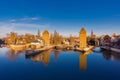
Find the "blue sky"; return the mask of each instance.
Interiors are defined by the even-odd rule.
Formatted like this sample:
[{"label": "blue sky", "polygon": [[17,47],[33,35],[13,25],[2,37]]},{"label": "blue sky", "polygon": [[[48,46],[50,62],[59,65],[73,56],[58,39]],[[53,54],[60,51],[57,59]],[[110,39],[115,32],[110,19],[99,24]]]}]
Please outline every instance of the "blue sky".
[{"label": "blue sky", "polygon": [[50,32],[54,32],[54,30],[56,30],[61,34],[67,36],[71,34],[78,36],[78,32],[79,32],[81,27],[85,27],[88,33],[89,36],[92,29],[96,35],[106,34],[110,34],[114,33],[119,34],[120,32],[120,1],[118,0],[0,0],[0,34],[1,32],[0,37],[5,36],[5,34],[11,32],[9,31],[14,31],[20,33],[29,33],[36,34],[37,32],[37,30],[39,27],[42,33],[44,29],[48,29]]}]

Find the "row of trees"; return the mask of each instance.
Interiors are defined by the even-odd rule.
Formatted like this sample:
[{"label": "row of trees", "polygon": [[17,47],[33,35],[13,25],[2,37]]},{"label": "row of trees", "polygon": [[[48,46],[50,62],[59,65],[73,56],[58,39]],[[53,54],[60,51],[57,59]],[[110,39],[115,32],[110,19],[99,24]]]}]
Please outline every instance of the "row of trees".
[{"label": "row of trees", "polygon": [[64,37],[60,35],[57,31],[53,31],[55,32],[52,34],[51,33],[50,42],[53,46],[54,45],[64,44],[64,42],[69,42],[70,45],[74,45],[74,43],[75,41],[73,36],[68,37]]},{"label": "row of trees", "polygon": [[60,34],[56,31],[53,32],[55,33],[51,34],[50,39],[50,44],[55,45],[61,44],[64,38],[60,35],[58,35]]},{"label": "row of trees", "polygon": [[[39,32],[38,35],[24,34],[26,35],[18,35],[17,33],[13,32],[9,33],[11,34],[7,34],[7,37],[5,39],[5,43],[8,44],[23,44],[32,42],[38,39],[42,39],[42,37],[41,37]],[[70,43],[68,44],[70,45],[75,45],[75,36],[74,38],[71,34],[70,37],[64,38],[66,37],[61,36],[57,31],[54,31],[54,33],[50,35],[50,43],[51,45],[55,45],[64,44],[65,41]],[[97,38],[95,39],[94,37],[94,39],[90,37],[87,37],[87,41],[89,45],[95,45],[96,44],[96,40],[99,40]],[[79,38],[78,39],[79,41]]]},{"label": "row of trees", "polygon": [[[75,40],[76,42],[75,38],[75,36],[74,38],[71,34],[70,37],[66,37],[66,38],[60,35],[59,34],[57,31],[54,31],[53,35],[52,33],[50,39],[51,42],[50,43],[55,45],[62,44],[64,40],[65,41],[68,41],[69,43],[69,45],[75,45]],[[87,39],[88,46],[89,45],[99,45],[99,38],[93,38],[88,36]],[[79,39],[79,38],[78,37],[78,39]]]},{"label": "row of trees", "polygon": [[[29,43],[38,39],[42,39],[40,36],[36,35],[27,34],[23,35],[18,35],[17,33],[13,32],[9,33],[11,34],[7,34],[7,37],[5,39],[5,43],[8,44],[20,44]],[[55,45],[61,44],[62,40],[63,42],[63,37],[60,35],[59,34],[56,30],[53,35],[52,33],[50,36],[50,44]]]},{"label": "row of trees", "polygon": [[29,43],[35,40],[36,36],[30,34],[20,35],[16,34],[18,33],[11,32],[11,33],[6,35],[8,36],[5,38],[5,43],[8,44],[22,44]]}]

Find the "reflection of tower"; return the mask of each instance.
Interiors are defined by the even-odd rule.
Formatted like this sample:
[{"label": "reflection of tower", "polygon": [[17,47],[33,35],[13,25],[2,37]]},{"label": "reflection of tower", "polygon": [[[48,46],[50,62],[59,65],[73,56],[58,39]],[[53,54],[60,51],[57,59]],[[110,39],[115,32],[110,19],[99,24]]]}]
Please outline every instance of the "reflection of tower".
[{"label": "reflection of tower", "polygon": [[43,55],[44,56],[43,59],[43,63],[47,66],[49,62],[50,58],[50,51],[46,51]]},{"label": "reflection of tower", "polygon": [[80,47],[81,48],[86,48],[87,44],[86,37],[86,31],[83,27],[80,31],[79,35]]},{"label": "reflection of tower", "polygon": [[31,59],[32,61],[37,62],[41,61],[43,59],[43,55],[41,54],[37,54],[39,55],[32,56]]},{"label": "reflection of tower", "polygon": [[86,59],[86,55],[82,54],[80,54],[80,65],[79,63],[80,67],[81,70],[86,70],[87,60]]},{"label": "reflection of tower", "polygon": [[46,51],[44,52],[43,52],[37,55],[31,57],[31,60],[35,62],[37,62],[41,61],[47,66],[49,62],[50,58],[50,52],[52,51]]},{"label": "reflection of tower", "polygon": [[87,68],[87,55],[91,53],[92,51],[90,49],[88,52],[87,50],[84,54],[80,53],[78,54],[80,54],[79,61],[79,65],[81,70],[86,70]]}]

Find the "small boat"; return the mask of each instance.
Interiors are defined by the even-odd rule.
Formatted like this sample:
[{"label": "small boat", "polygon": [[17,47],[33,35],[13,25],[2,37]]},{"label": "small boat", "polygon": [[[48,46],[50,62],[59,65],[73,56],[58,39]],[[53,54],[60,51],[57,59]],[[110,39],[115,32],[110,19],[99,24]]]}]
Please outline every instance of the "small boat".
[{"label": "small boat", "polygon": [[101,50],[101,48],[100,47],[96,47],[91,50],[95,52],[100,52]]},{"label": "small boat", "polygon": [[112,51],[120,53],[120,49],[112,48],[111,47],[111,51]]},{"label": "small boat", "polygon": [[36,55],[45,51],[46,50],[26,50],[25,55],[27,57]]},{"label": "small boat", "polygon": [[108,46],[100,46],[101,50],[106,50],[110,51],[112,49]]},{"label": "small boat", "polygon": [[26,50],[25,55],[28,56],[33,56],[37,54],[39,54],[43,52],[51,49],[52,47],[51,45],[50,47],[46,47],[39,49],[32,50],[30,49],[31,50]]}]

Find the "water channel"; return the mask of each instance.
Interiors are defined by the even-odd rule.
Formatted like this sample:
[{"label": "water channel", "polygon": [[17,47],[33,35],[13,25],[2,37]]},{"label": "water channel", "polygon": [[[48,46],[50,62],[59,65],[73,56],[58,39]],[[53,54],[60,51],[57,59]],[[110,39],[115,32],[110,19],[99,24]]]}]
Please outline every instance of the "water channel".
[{"label": "water channel", "polygon": [[55,50],[51,50],[32,56],[25,56],[25,52],[23,51],[17,51],[11,50],[7,48],[0,48],[0,80],[120,80],[120,53],[111,52],[107,51],[99,52],[94,52],[90,51],[83,54],[79,52],[71,51]]}]

